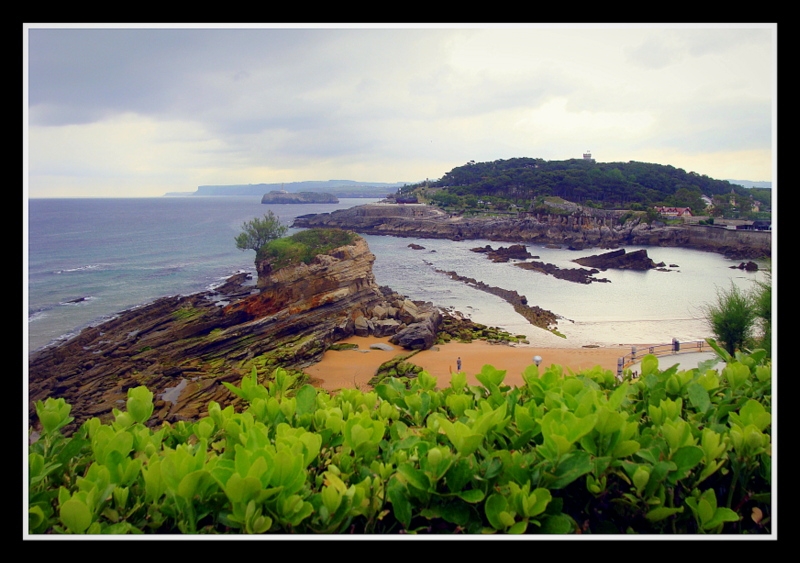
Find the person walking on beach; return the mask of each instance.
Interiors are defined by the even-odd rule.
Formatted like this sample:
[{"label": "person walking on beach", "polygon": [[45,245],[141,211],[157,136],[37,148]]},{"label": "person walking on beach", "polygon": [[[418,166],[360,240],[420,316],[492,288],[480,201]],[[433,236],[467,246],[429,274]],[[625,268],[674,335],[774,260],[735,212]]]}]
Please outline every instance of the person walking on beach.
[{"label": "person walking on beach", "polygon": [[461,359],[459,356],[457,359],[457,371],[460,372],[461,370],[462,364]]}]

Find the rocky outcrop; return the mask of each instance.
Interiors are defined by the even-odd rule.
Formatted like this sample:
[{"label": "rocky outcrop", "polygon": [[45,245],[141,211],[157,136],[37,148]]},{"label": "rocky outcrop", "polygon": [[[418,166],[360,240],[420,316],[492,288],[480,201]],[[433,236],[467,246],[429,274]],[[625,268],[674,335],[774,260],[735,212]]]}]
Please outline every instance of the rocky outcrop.
[{"label": "rocky outcrop", "polygon": [[576,283],[589,284],[593,282],[601,282],[608,283],[609,279],[594,277],[600,271],[594,268],[590,269],[580,268],[561,268],[553,264],[536,261],[515,263],[515,266],[524,269],[550,275],[556,278]]},{"label": "rocky outcrop", "polygon": [[[273,271],[268,263],[258,264],[259,278],[255,286],[247,274],[236,275],[216,290],[185,296],[166,297],[147,305],[120,313],[115,319],[87,329],[61,345],[36,351],[29,359],[29,395],[32,415],[34,401],[63,396],[71,406],[76,425],[93,416],[109,417],[113,409],[124,406],[128,389],[145,384],[158,397],[154,421],[192,419],[201,415],[211,399],[224,406],[239,401],[221,383],[225,381],[236,383],[255,366],[262,378],[279,366],[298,370],[317,362],[328,345],[355,334],[390,336],[413,326],[416,334],[421,334],[420,323],[434,336],[442,317],[432,304],[411,301],[385,287],[377,286],[371,269],[375,258],[362,238],[357,236],[354,243],[315,257],[310,264],[299,264]],[[412,349],[431,346],[433,339],[425,337],[403,338],[397,342]]]},{"label": "rocky outcrop", "polygon": [[758,271],[759,269],[758,265],[755,262],[749,261],[747,263],[741,262],[738,266],[734,265],[729,267],[732,269],[738,269],[748,271]]},{"label": "rocky outcrop", "polygon": [[501,263],[508,262],[511,260],[525,260],[535,257],[529,253],[525,245],[518,244],[507,247],[501,247],[494,249],[489,245],[482,247],[470,249],[474,252],[486,254],[488,258],[494,262]]},{"label": "rocky outcrop", "polygon": [[325,204],[330,203],[334,204],[339,202],[337,197],[329,193],[313,192],[302,192],[290,193],[283,191],[272,191],[262,196],[261,204]]},{"label": "rocky outcrop", "polygon": [[602,270],[613,269],[617,269],[636,270],[643,271],[656,268],[658,265],[647,255],[647,251],[643,249],[631,252],[627,252],[623,249],[619,249],[607,253],[580,258],[572,260],[581,265]]},{"label": "rocky outcrop", "polygon": [[680,226],[650,225],[634,219],[619,223],[624,211],[604,211],[581,208],[570,214],[523,213],[501,217],[482,217],[468,218],[458,215],[452,215],[432,206],[424,205],[369,204],[322,214],[299,216],[294,221],[294,227],[326,227],[343,228],[366,234],[386,235],[457,240],[483,239],[560,246],[574,249],[597,248],[615,249],[627,245],[684,247],[717,252],[736,259],[758,258],[771,255],[771,231],[737,231],[714,226],[685,225]]},{"label": "rocky outcrop", "polygon": [[526,246],[517,244],[509,247],[501,247],[494,249],[489,245],[471,249],[473,252],[486,254],[488,258],[497,263],[502,263],[516,260],[515,266],[523,269],[540,273],[573,282],[587,284],[594,282],[609,282],[607,279],[593,277],[600,271],[596,269],[573,268],[569,269],[559,267],[555,265],[534,260],[528,261],[529,258],[539,258],[529,253]]},{"label": "rocky outcrop", "polygon": [[557,327],[558,317],[550,311],[541,308],[537,306],[530,306],[526,296],[517,294],[518,292],[494,286],[490,286],[473,278],[462,276],[453,271],[449,271],[435,270],[438,272],[446,275],[454,280],[463,282],[474,288],[500,297],[512,305],[515,311],[526,319],[533,325],[555,333]]}]

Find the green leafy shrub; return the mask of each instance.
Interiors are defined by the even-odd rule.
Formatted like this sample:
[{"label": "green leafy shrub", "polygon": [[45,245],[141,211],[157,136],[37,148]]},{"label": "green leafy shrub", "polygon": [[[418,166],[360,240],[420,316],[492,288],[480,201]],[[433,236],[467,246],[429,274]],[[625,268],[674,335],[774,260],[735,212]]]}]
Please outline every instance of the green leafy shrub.
[{"label": "green leafy shrub", "polygon": [[271,240],[283,237],[287,231],[287,227],[281,224],[279,217],[270,210],[261,218],[254,218],[253,220],[244,222],[242,226],[242,232],[235,239],[236,247],[242,250],[254,250],[258,253],[263,246]]},{"label": "green leafy shrub", "polygon": [[752,297],[732,284],[729,290],[718,289],[716,302],[706,306],[705,311],[708,324],[713,333],[724,346],[729,355],[733,355],[735,351],[743,349],[751,344],[753,331],[756,318],[756,312],[753,305]]},{"label": "green leafy shrub", "polygon": [[258,253],[257,261],[267,260],[271,262],[273,269],[278,269],[292,264],[309,263],[319,254],[325,254],[336,248],[351,245],[355,242],[357,236],[353,232],[336,229],[307,229],[287,237],[271,241],[264,245]]},{"label": "green leafy shrub", "polygon": [[225,385],[246,403],[240,413],[211,401],[205,418],[148,427],[153,395],[143,387],[129,390],[127,411],[114,410],[114,420],[106,424],[91,418],[68,438],[60,430],[72,420],[63,398],[35,404],[43,428],[28,450],[29,530],[31,534],[152,534],[375,533],[646,534],[771,533],[771,367],[764,351],[731,356],[710,341],[727,363],[722,372],[705,367],[679,372],[676,365],[662,370],[656,356],[645,356],[638,380],[626,373],[621,382],[601,367],[565,374],[560,366],[526,368],[520,388],[503,384],[506,372],[487,365],[476,375],[479,385],[468,385],[466,373],[453,373],[449,386],[437,389],[437,380],[424,371],[407,379],[385,378],[370,391],[346,388],[334,396],[304,384],[280,368],[261,384],[255,369],[237,386]]},{"label": "green leafy shrub", "polygon": [[754,313],[760,325],[761,331],[761,336],[758,345],[770,354],[771,352],[771,345],[772,295],[771,278],[766,281],[757,282],[757,287],[754,294],[753,301]]}]

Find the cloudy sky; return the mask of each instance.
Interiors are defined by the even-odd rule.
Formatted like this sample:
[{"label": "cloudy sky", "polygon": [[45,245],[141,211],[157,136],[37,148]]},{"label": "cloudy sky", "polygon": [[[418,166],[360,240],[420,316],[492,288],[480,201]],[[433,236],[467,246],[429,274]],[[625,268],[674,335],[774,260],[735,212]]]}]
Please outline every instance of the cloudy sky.
[{"label": "cloudy sky", "polygon": [[27,127],[25,139],[28,197],[146,197],[196,189],[198,185],[345,179],[366,182],[415,182],[438,177],[465,162],[527,157],[561,160],[580,157],[587,149],[600,162],[632,160],[668,164],[720,179],[773,181],[776,153],[777,26],[769,24],[738,25],[498,26],[372,26],[237,28],[74,27],[26,25]]}]

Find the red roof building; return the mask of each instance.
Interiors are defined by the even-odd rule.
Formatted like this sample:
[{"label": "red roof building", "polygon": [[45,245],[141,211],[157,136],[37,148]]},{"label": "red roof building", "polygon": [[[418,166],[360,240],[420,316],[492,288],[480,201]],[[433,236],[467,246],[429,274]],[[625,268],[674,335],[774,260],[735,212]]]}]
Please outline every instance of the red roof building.
[{"label": "red roof building", "polygon": [[689,217],[693,216],[690,208],[686,207],[660,207],[656,206],[655,209],[657,212],[664,216],[675,217]]}]

